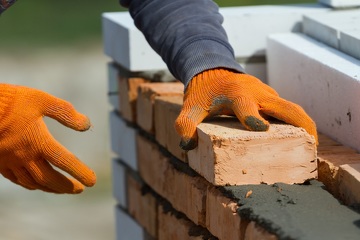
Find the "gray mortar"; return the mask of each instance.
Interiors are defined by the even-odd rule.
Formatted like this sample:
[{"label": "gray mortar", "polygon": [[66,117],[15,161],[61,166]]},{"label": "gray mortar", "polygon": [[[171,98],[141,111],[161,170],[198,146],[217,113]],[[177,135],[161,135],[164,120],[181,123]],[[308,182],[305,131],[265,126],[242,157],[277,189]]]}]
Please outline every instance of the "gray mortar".
[{"label": "gray mortar", "polygon": [[[330,240],[342,240],[349,239],[360,240],[360,214],[344,205],[343,205],[328,192],[325,189],[323,184],[315,180],[306,185],[289,185],[281,183],[270,185],[251,185],[226,187],[220,188],[227,196],[237,201],[239,205],[238,213],[242,219],[248,219],[257,223],[268,231],[278,236],[279,239],[314,240],[321,240],[325,239]],[[252,194],[246,199],[246,193],[251,190]]]}]

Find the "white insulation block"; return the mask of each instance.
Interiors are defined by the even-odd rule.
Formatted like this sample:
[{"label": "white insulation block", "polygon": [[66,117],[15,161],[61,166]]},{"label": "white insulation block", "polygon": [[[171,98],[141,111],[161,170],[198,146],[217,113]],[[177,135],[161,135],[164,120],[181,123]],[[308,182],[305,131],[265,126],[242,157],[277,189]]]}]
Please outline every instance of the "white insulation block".
[{"label": "white insulation block", "polygon": [[127,198],[126,169],[124,165],[122,165],[118,159],[113,159],[112,162],[112,185],[113,195],[117,201],[120,206],[125,209],[127,208],[127,204],[126,200]]},{"label": "white insulation block", "polygon": [[113,111],[114,112],[110,112],[110,125],[111,147],[112,151],[117,154],[120,159],[135,171],[138,169],[137,164],[137,155],[135,143],[136,131],[134,128],[129,127],[126,123],[117,113]]},{"label": "white insulation block", "polygon": [[301,34],[287,33],[289,34],[275,34],[270,36],[268,40],[267,58],[268,60],[268,79],[269,85],[276,89],[281,96],[302,106],[305,110],[315,121],[319,131],[331,137],[344,144],[360,150],[360,110],[359,106],[360,98],[360,61],[306,36]]},{"label": "white insulation block", "polygon": [[146,239],[143,228],[135,221],[120,208],[116,206],[115,210],[116,223],[115,228],[116,226],[116,240],[142,240]]},{"label": "white insulation block", "polygon": [[112,107],[118,111],[119,112],[121,112],[120,105],[120,101],[118,89],[118,85],[119,71],[114,63],[110,62],[107,64],[108,76],[108,100]]},{"label": "white insulation block", "polygon": [[329,6],[336,8],[343,8],[356,7],[360,6],[360,0],[318,0],[319,3],[322,3]]},{"label": "white insulation block", "polygon": [[356,58],[360,59],[360,8],[355,10],[351,10],[333,11],[324,13],[314,14],[308,14],[304,16],[303,23],[303,30],[305,34],[322,42],[330,46],[346,53]]}]

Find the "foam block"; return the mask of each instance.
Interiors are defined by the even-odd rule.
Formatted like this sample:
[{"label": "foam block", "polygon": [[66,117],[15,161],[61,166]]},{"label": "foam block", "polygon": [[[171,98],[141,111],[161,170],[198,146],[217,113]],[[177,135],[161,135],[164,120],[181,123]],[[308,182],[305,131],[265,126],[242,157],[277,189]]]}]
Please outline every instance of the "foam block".
[{"label": "foam block", "polygon": [[119,112],[121,112],[120,103],[119,92],[118,88],[119,74],[118,68],[116,66],[113,62],[109,62],[107,65],[108,77],[108,96],[109,102],[114,109],[115,109]]},{"label": "foam block", "polygon": [[360,59],[360,9],[352,10],[335,11],[317,14],[311,14],[305,15],[303,21],[303,25],[304,33],[311,37],[316,39],[330,46],[346,53],[356,58]]},{"label": "foam block", "polygon": [[342,8],[359,7],[360,5],[360,0],[318,0],[318,2],[326,5],[329,6],[336,8]]},{"label": "foam block", "polygon": [[124,165],[119,162],[121,161],[117,159],[113,159],[112,162],[112,183],[113,195],[117,201],[117,202],[122,208],[126,209],[127,207],[127,192],[126,173],[126,169]]},{"label": "foam block", "polygon": [[360,150],[360,108],[357,106],[360,101],[360,76],[359,72],[360,66],[360,61],[353,58],[328,46],[301,34],[282,34],[270,35],[268,43],[268,74],[269,84],[284,98],[301,105],[317,124],[318,131],[323,133],[345,145]]},{"label": "foam block", "polygon": [[130,167],[137,172],[137,158],[136,147],[135,142],[136,130],[128,126],[124,120],[115,112],[110,112],[110,127],[111,147],[112,151],[117,154],[119,158]]},{"label": "foam block", "polygon": [[130,240],[128,239],[135,240],[146,240],[146,235],[143,229],[139,224],[135,221],[120,208],[116,206],[115,210],[116,224],[116,239],[119,240]]}]

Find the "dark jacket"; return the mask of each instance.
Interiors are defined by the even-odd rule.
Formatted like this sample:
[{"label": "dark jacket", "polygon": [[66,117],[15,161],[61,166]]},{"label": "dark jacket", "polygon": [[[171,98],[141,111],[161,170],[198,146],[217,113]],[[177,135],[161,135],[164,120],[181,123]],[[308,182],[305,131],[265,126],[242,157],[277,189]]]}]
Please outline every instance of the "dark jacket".
[{"label": "dark jacket", "polygon": [[187,86],[190,80],[197,74],[205,70],[222,67],[234,70],[239,72],[243,72],[242,67],[236,62],[233,50],[228,41],[226,33],[222,26],[223,18],[219,11],[217,4],[210,0],[120,0],[120,4],[128,8],[136,26],[144,35],[150,45],[162,58],[173,75]]},{"label": "dark jacket", "polygon": [[10,7],[11,5],[15,3],[16,0],[0,0],[0,14]]}]

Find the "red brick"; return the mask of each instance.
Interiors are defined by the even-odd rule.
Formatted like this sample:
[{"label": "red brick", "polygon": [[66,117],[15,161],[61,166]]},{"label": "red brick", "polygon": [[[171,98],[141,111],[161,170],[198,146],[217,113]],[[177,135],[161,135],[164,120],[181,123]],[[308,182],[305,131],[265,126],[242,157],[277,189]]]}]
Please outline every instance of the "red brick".
[{"label": "red brick", "polygon": [[183,100],[183,96],[161,96],[155,98],[155,137],[159,144],[166,148],[169,152],[182,161],[187,162],[186,152],[182,150],[179,146],[180,141],[180,137],[177,133],[175,129],[175,121],[181,111]]},{"label": "red brick", "polygon": [[157,216],[158,212],[158,205],[157,201],[155,197],[151,192],[144,190],[144,184],[139,180],[137,176],[128,172],[127,176],[127,180],[128,212],[152,237],[156,238],[157,236],[158,224],[158,220]]},{"label": "red brick", "polygon": [[340,166],[339,169],[339,194],[341,199],[348,205],[354,205],[359,206],[360,204],[360,163],[355,163],[357,164],[345,164]]},{"label": "red brick", "polygon": [[188,159],[190,167],[192,168],[214,185],[232,185],[253,184],[282,182],[290,184],[297,183],[302,183],[317,176],[316,167],[316,147],[314,138],[308,134],[304,129],[284,124],[271,124],[268,132],[253,132],[244,129],[236,118],[221,118],[223,119],[199,124],[197,129],[199,139],[197,148],[188,152]]},{"label": "red brick", "polygon": [[207,182],[202,178],[198,176],[192,176],[191,174],[185,173],[189,168],[183,163],[175,159],[185,170],[185,172],[178,170],[170,161],[170,159],[162,155],[157,145],[141,136],[137,136],[137,141],[139,172],[144,181],[160,195],[169,201],[177,211],[183,212],[195,224],[205,226],[205,214],[206,194]]},{"label": "red brick", "polygon": [[358,189],[360,188],[359,179],[359,173],[360,155],[354,149],[344,146],[324,135],[320,134],[319,136],[318,157],[318,180],[324,183],[328,191],[341,200],[346,204],[360,203],[360,195]]},{"label": "red brick", "polygon": [[209,186],[207,191],[206,212],[206,227],[213,235],[217,237],[221,240],[237,240],[241,239],[241,227],[240,229],[241,221],[240,217],[236,212],[238,207],[236,202],[226,197],[218,190],[214,186]]},{"label": "red brick", "polygon": [[131,122],[135,122],[136,120],[136,106],[137,92],[137,88],[139,85],[149,81],[142,78],[129,78],[121,76],[119,78],[119,99],[120,103],[119,104],[121,112],[122,117],[127,120]]},{"label": "red brick", "polygon": [[152,83],[145,83],[141,84],[138,88],[137,107],[136,106],[137,114],[137,123],[141,128],[150,133],[154,133],[154,107],[155,97],[162,96],[172,96],[177,95],[183,97],[184,85],[179,82],[158,82]]},{"label": "red brick", "polygon": [[166,210],[160,205],[158,214],[159,216],[159,235],[158,240],[168,240],[172,239],[177,240],[198,240],[209,239],[201,233],[197,231],[197,226],[193,223],[187,219],[181,216],[173,211],[166,209]]}]

